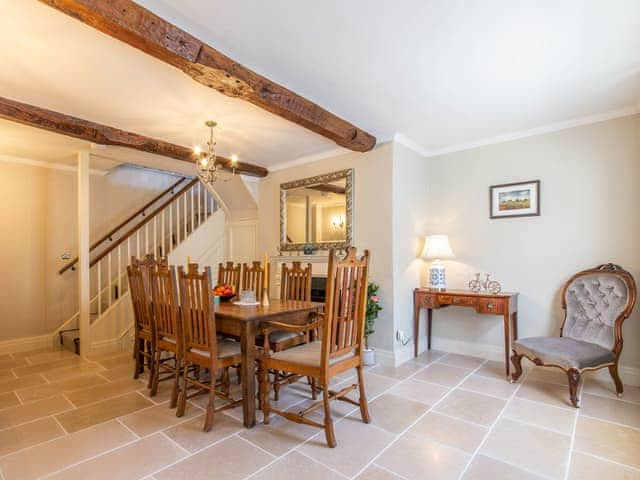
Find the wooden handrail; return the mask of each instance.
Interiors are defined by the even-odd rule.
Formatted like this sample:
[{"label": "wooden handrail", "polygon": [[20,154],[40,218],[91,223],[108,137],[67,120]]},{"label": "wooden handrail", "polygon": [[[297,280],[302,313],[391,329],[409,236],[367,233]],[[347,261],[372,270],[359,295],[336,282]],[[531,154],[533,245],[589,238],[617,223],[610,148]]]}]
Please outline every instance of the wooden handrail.
[{"label": "wooden handrail", "polygon": [[90,268],[92,267],[100,261],[112,251],[129,238],[136,231],[152,220],[170,204],[201,180],[197,177],[196,177],[168,200],[163,203],[154,213],[149,216],[145,217],[145,219],[134,227],[128,230],[126,234],[124,235],[96,258],[90,262]]},{"label": "wooden handrail", "polygon": [[[136,226],[128,230],[127,233],[114,244],[90,263],[91,267],[130,236],[136,230],[145,224],[175,199],[200,180],[197,176],[168,200],[163,203],[154,213]],[[99,240],[90,246],[90,252],[96,247],[101,244],[129,222],[142,213],[155,202],[173,190],[182,182],[187,178],[182,176],[180,180],[164,191],[135,212]],[[65,265],[58,273],[62,274],[77,264],[79,258],[75,256],[75,259]]]}]

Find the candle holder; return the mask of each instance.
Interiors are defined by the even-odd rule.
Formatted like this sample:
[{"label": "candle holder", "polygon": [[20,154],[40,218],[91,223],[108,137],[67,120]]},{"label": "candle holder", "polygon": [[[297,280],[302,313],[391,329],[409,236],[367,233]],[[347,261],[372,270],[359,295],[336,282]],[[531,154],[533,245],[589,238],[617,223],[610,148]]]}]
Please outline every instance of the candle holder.
[{"label": "candle holder", "polygon": [[262,303],[262,306],[268,307],[270,304],[268,292],[267,288],[264,288],[263,291],[261,305]]}]

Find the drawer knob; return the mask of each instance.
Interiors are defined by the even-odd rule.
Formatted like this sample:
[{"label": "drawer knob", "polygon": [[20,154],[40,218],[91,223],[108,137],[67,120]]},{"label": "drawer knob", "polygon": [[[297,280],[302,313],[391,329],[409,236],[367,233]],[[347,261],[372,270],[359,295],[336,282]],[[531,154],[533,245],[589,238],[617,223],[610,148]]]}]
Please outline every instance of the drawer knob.
[{"label": "drawer knob", "polygon": [[488,303],[487,307],[490,309],[491,309],[495,308],[495,304],[493,303]]}]

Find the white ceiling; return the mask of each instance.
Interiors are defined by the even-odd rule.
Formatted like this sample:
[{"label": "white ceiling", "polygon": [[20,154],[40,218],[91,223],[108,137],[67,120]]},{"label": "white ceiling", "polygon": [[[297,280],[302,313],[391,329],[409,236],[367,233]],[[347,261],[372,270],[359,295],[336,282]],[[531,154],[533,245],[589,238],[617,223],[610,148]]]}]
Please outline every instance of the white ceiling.
[{"label": "white ceiling", "polygon": [[[640,98],[640,0],[538,0],[489,0],[475,3],[462,0],[362,0],[311,2],[288,0],[222,2],[218,0],[136,0],[143,5],[253,69],[312,100],[387,142],[396,135],[408,139],[426,153],[456,148],[497,137],[590,116],[637,109]],[[0,95],[183,145],[202,143],[208,134],[202,122],[210,118],[219,121],[218,144],[220,154],[238,153],[242,160],[271,168],[300,157],[316,155],[337,148],[332,142],[239,100],[226,97],[193,81],[186,75],[35,0],[0,0]],[[15,147],[6,140],[7,124],[0,121],[0,155]],[[69,143],[52,141],[50,155],[64,156]],[[33,145],[34,155],[44,155],[42,146]],[[23,146],[20,155],[30,155],[29,148]]]}]

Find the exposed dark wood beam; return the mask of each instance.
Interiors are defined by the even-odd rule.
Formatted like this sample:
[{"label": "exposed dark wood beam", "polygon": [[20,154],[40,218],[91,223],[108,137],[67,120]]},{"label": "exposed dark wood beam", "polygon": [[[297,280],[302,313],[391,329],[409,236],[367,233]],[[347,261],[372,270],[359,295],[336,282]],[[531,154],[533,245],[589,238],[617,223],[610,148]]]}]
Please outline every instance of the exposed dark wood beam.
[{"label": "exposed dark wood beam", "polygon": [[369,151],[376,145],[375,137],[305,98],[241,65],[217,50],[130,0],[40,0],[40,1],[140,50],[180,69],[197,81],[226,95],[239,98],[304,127],[334,141],[340,146],[356,151]]},{"label": "exposed dark wood beam", "polygon": [[[5,98],[0,97],[0,118],[12,121],[98,144],[125,147],[184,161],[195,162],[195,154],[191,148],[178,145],[71,116]],[[269,173],[266,168],[243,162],[237,162],[236,171],[243,174],[259,177],[264,177]],[[231,160],[223,157],[218,157],[218,163],[226,170],[232,171]]]}]

